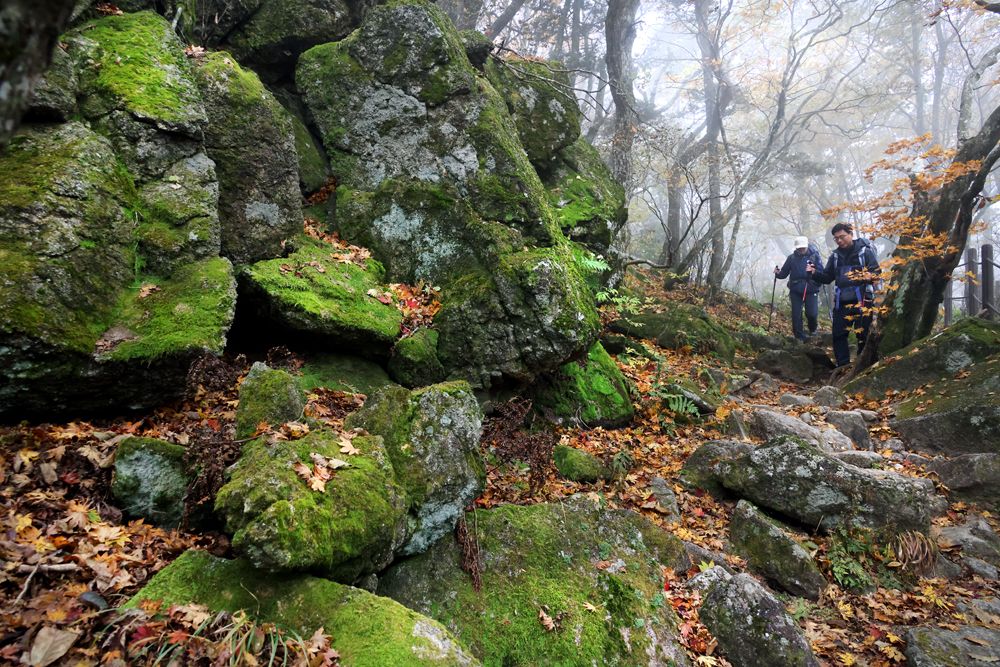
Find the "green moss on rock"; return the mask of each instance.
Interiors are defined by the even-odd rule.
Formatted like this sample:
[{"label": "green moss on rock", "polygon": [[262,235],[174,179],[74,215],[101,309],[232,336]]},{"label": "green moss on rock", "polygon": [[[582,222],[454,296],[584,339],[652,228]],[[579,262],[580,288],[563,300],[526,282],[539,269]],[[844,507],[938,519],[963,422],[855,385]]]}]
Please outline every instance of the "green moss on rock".
[{"label": "green moss on rock", "polygon": [[577,420],[589,426],[617,426],[627,423],[632,419],[634,412],[625,378],[613,360],[600,343],[594,343],[585,358],[564,365],[537,388],[535,404],[550,409],[556,416],[566,419]]},{"label": "green moss on rock", "polygon": [[437,355],[438,332],[427,328],[419,330],[396,343],[389,361],[389,371],[394,380],[407,387],[425,386],[444,380],[445,371]]},{"label": "green moss on rock", "polygon": [[201,604],[215,612],[243,610],[257,621],[273,623],[307,638],[320,628],[333,637],[333,645],[344,663],[360,667],[470,666],[478,664],[443,626],[391,600],[354,588],[311,576],[283,576],[256,570],[245,560],[226,561],[200,551],[187,551],[154,577],[124,607],[132,608],[147,600],[158,600],[167,605]]},{"label": "green moss on rock", "polygon": [[[341,454],[339,434],[320,429],[297,441],[280,441],[271,446],[262,438],[249,443],[216,498],[216,512],[224,517],[227,528],[233,535],[233,546],[257,567],[271,571],[310,571],[341,581],[355,581],[359,576],[378,571],[391,562],[394,550],[404,542],[407,535],[404,492],[396,483],[380,437],[356,437],[353,442],[360,453],[351,457]],[[294,469],[297,464],[313,468],[313,453],[332,459],[348,459],[347,466],[336,469],[322,491],[313,489]]]},{"label": "green moss on rock", "polygon": [[324,387],[349,393],[370,395],[385,386],[392,384],[392,380],[384,369],[375,362],[359,357],[335,354],[322,354],[308,357],[301,368],[300,386],[307,392],[319,387]]},{"label": "green moss on rock", "polygon": [[[460,569],[461,551],[452,538],[442,541],[427,553],[394,565],[380,580],[379,592],[444,623],[487,665],[622,665],[685,664],[684,651],[675,644],[676,618],[662,596],[661,566],[687,568],[682,544],[636,514],[599,508],[587,498],[575,497],[564,503],[527,506],[506,506],[466,514],[468,529],[475,533],[481,550],[483,593],[474,591],[469,576]],[[548,633],[539,621],[539,609],[560,622],[559,629]],[[613,564],[602,570],[595,566],[602,560]]]},{"label": "green moss on rock", "polygon": [[482,419],[481,410],[466,381],[451,381],[410,391],[398,386],[385,387],[368,399],[362,409],[349,416],[345,424],[347,428],[361,428],[383,439],[397,480],[406,491],[409,510],[413,518],[413,532],[403,554],[420,553],[452,528],[466,505],[480,493],[485,483],[485,466],[478,446]]},{"label": "green moss on rock", "polygon": [[119,106],[143,119],[160,122],[180,128],[202,127],[206,120],[200,96],[191,76],[191,66],[183,51],[183,46],[165,19],[152,12],[143,12],[101,18],[83,26],[78,32],[98,45],[92,67],[84,75],[98,97],[105,99],[89,99],[86,104],[102,106],[106,111]]},{"label": "green moss on rock", "polygon": [[846,385],[845,390],[849,392],[862,392],[871,397],[882,397],[887,390],[908,391],[928,383],[948,378],[963,370],[970,369],[986,358],[1000,352],[1000,323],[977,318],[965,318],[939,333],[917,341],[879,362]]},{"label": "green moss on rock", "polygon": [[138,359],[153,360],[170,355],[191,356],[204,352],[221,354],[226,342],[226,334],[233,319],[235,306],[235,286],[230,261],[217,257],[179,268],[168,280],[150,276],[141,280],[141,287],[125,291],[120,299],[113,325],[133,334],[102,355],[105,359],[119,361]]},{"label": "green moss on rock", "polygon": [[402,315],[393,305],[382,303],[367,293],[372,290],[382,295],[386,287],[381,283],[382,269],[378,262],[367,260],[364,266],[338,261],[332,247],[316,240],[303,238],[297,241],[299,249],[287,258],[262,261],[245,268],[241,275],[241,287],[263,315],[292,330],[335,340],[358,350],[386,354],[401,331]]},{"label": "green moss on rock", "polygon": [[735,352],[736,342],[727,330],[716,322],[703,310],[691,305],[680,303],[669,303],[663,312],[640,313],[611,323],[610,327],[612,331],[636,337],[655,340],[661,347],[677,349],[689,346],[697,352],[711,354],[732,363]]},{"label": "green moss on rock", "polygon": [[556,163],[544,180],[552,206],[562,230],[567,237],[584,245],[597,254],[607,254],[614,236],[626,223],[628,215],[624,190],[614,179],[596,150],[582,137],[560,152]]},{"label": "green moss on rock", "polygon": [[578,449],[564,445],[557,445],[553,450],[553,460],[560,475],[572,481],[587,483],[592,483],[603,479],[606,480],[611,478],[611,471],[597,457]]},{"label": "green moss on rock", "polygon": [[253,436],[262,421],[272,427],[301,418],[305,405],[305,398],[297,380],[285,370],[271,369],[262,363],[256,362],[241,385],[239,393],[239,403],[236,415],[236,435],[239,440]]},{"label": "green moss on rock", "polygon": [[485,66],[485,74],[496,89],[500,91],[515,122],[521,143],[533,165],[541,172],[546,172],[557,158],[558,151],[570,145],[579,138],[582,115],[573,94],[569,76],[561,63],[515,58],[508,58],[501,60],[489,60]]}]

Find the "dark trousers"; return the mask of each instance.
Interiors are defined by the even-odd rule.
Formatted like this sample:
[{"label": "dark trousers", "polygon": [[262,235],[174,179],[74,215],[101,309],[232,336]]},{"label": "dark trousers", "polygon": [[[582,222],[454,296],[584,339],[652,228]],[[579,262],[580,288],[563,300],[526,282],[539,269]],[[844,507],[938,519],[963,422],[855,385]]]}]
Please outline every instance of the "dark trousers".
[{"label": "dark trousers", "polygon": [[808,325],[808,330],[810,334],[814,334],[817,328],[818,308],[818,296],[815,292],[811,294],[807,293],[803,299],[803,292],[798,290],[790,290],[791,313],[793,334],[797,339],[803,341],[807,339],[803,329],[802,315],[804,307]]},{"label": "dark trousers", "polygon": [[860,356],[868,335],[872,320],[871,314],[863,314],[860,303],[849,303],[834,309],[832,315],[832,330],[833,348],[837,367],[849,364],[851,359],[848,338],[851,331],[855,332],[858,342],[857,351]]}]

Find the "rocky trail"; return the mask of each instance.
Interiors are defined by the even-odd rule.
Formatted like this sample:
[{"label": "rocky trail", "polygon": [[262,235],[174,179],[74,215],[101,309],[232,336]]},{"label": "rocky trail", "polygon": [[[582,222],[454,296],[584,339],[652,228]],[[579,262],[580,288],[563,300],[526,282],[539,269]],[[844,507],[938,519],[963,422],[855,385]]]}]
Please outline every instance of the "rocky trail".
[{"label": "rocky trail", "polygon": [[[544,410],[531,420],[529,400],[515,398],[488,408],[480,443],[477,419],[451,433],[458,453],[476,447],[486,465],[484,487],[454,482],[477,477],[457,456],[444,482],[420,466],[411,469],[441,501],[417,512],[424,528],[406,537],[415,555],[383,570],[401,539],[372,514],[394,515],[392,497],[375,499],[343,480],[379,448],[365,433],[385,434],[401,399],[425,414],[476,414],[459,389],[380,392],[374,404],[362,394],[319,387],[299,398],[280,384],[304,372],[301,357],[279,348],[250,372],[246,359],[206,360],[192,369],[192,394],[184,401],[135,418],[23,425],[3,429],[5,539],[3,656],[46,665],[47,657],[113,665],[183,654],[192,662],[241,654],[233,645],[254,636],[280,637],[283,654],[315,664],[376,664],[397,638],[400,609],[373,603],[386,597],[352,598],[366,588],[443,622],[463,643],[457,644],[443,627],[421,626],[444,663],[471,664],[475,656],[505,654],[520,662],[543,662],[583,651],[628,656],[636,636],[648,637],[649,664],[754,664],[921,665],[988,664],[999,659],[1000,603],[996,598],[1000,545],[991,508],[992,478],[969,484],[969,463],[994,454],[934,455],[909,451],[895,421],[905,393],[872,399],[820,383],[780,379],[752,366],[775,369],[775,353],[822,360],[823,350],[786,346],[782,338],[745,333],[741,340],[781,345],[765,351],[740,342],[733,363],[699,351],[697,339],[670,347],[612,332],[625,326],[611,324],[604,340],[631,385],[635,416],[625,427],[545,426]],[[288,575],[256,576],[210,559],[237,555],[210,510],[225,514],[228,499],[244,507],[265,483],[243,444],[250,439],[269,450],[267,464],[308,450],[315,466],[289,469],[286,485],[303,479],[315,491],[339,484],[326,511],[349,520],[353,506],[368,516],[364,552],[338,558],[289,541],[228,520],[240,552],[269,563],[304,558],[337,580],[356,580],[361,589],[334,588],[322,594],[346,597],[313,638],[297,640],[241,615],[210,616],[209,609],[232,608],[209,591],[231,589],[234,576],[267,620],[267,596],[282,600]],[[357,603],[374,613],[382,640],[360,637],[346,617]],[[453,534],[441,517],[448,503],[468,510]],[[290,616],[305,629],[318,612],[304,608]],[[169,473],[197,469],[197,477],[182,477],[170,496]],[[744,329],[755,327],[761,312],[743,307]],[[712,309],[722,322],[734,323],[731,304]],[[671,302],[695,301],[694,293],[673,293]],[[677,615],[676,629],[662,619],[667,608]],[[404,426],[419,450],[419,429]],[[341,434],[325,445],[321,433]],[[239,492],[241,474],[252,486]],[[949,475],[965,484],[948,488]],[[921,385],[912,398],[929,395]],[[619,621],[621,632],[604,630]]]}]

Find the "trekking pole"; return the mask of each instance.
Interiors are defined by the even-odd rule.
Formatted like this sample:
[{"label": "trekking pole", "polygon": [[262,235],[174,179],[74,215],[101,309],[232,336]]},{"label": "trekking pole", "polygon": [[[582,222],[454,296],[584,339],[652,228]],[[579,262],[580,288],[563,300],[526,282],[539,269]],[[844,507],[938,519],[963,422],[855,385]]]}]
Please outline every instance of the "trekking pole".
[{"label": "trekking pole", "polygon": [[[773,282],[772,291],[772,295],[770,303],[769,313],[769,317],[767,329],[769,335],[771,331],[771,325],[773,313],[773,307],[775,295],[776,287],[777,275],[775,274]],[[780,267],[775,266],[776,271]]]}]

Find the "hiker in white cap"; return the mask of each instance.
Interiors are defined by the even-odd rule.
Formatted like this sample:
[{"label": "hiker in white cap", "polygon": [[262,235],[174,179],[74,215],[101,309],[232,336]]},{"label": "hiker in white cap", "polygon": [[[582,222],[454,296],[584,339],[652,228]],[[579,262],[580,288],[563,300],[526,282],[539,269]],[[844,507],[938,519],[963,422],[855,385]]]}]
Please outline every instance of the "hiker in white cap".
[{"label": "hiker in white cap", "polygon": [[[810,263],[814,269],[823,267],[823,263],[818,251],[810,245],[806,236],[799,236],[794,239],[794,252],[787,257],[784,264],[780,269],[775,265],[774,272],[777,279],[789,278],[788,285],[791,308],[793,334],[800,341],[806,341],[815,334],[817,327],[819,286],[813,279],[808,267]],[[808,326],[808,333],[804,332],[802,317],[804,307]]]}]

